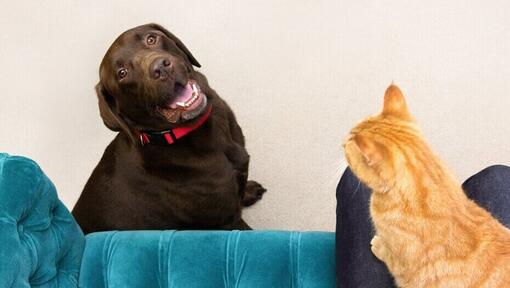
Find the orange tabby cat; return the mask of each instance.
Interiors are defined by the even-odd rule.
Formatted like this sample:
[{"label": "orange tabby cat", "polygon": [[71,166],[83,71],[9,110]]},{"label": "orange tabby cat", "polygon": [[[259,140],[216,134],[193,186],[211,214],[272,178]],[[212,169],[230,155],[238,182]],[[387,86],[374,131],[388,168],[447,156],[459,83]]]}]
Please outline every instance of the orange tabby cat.
[{"label": "orange tabby cat", "polygon": [[371,197],[370,210],[376,233],[371,243],[373,254],[385,263],[394,277],[399,287],[456,287],[510,287],[510,231],[501,224],[486,211],[467,198],[460,184],[429,148],[409,112],[404,98],[398,87],[392,85],[386,90],[382,114],[366,119],[353,129],[344,145],[346,157],[352,170],[373,192]]}]

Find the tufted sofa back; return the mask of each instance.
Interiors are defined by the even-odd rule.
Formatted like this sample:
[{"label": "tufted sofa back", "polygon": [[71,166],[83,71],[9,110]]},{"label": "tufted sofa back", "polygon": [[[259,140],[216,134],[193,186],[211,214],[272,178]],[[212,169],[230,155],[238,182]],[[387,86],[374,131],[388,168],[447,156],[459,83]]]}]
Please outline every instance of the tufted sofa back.
[{"label": "tufted sofa back", "polygon": [[78,287],[78,278],[85,239],[83,234],[66,207],[58,200],[55,188],[51,182],[36,163],[29,159],[0,153],[0,287],[64,287]]}]

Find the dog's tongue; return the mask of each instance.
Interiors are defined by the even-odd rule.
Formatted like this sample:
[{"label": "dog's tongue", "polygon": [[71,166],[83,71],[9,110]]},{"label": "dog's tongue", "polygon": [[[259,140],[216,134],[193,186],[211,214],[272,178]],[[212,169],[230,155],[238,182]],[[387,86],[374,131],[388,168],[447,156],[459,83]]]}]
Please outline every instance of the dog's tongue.
[{"label": "dog's tongue", "polygon": [[176,98],[169,104],[170,108],[175,109],[176,109],[180,106],[177,105],[178,102],[184,103],[191,99],[193,95],[193,90],[190,81],[188,81],[185,86],[178,85],[177,84],[174,93],[175,91]]}]

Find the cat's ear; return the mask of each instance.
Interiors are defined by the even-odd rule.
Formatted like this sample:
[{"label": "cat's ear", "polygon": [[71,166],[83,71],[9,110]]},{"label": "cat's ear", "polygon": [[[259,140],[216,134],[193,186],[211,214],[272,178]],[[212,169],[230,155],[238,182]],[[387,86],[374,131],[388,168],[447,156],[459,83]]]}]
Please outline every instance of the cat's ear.
[{"label": "cat's ear", "polygon": [[384,100],[384,105],[382,115],[387,116],[393,116],[399,118],[403,120],[412,120],[412,116],[411,116],[407,107],[406,101],[401,91],[397,86],[392,83],[385,91]]},{"label": "cat's ear", "polygon": [[359,135],[354,136],[354,141],[359,149],[364,159],[368,166],[373,166],[379,164],[383,160],[385,152],[384,151],[384,147],[380,144],[373,140],[366,137]]}]

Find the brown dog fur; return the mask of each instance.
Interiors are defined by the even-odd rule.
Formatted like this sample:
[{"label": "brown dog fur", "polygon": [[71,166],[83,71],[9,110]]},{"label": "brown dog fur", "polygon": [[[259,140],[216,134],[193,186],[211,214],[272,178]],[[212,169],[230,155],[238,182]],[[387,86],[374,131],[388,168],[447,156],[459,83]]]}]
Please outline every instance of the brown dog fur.
[{"label": "brown dog fur", "polygon": [[[107,127],[119,133],[106,149],[102,158],[94,170],[73,210],[73,214],[85,233],[108,230],[169,229],[250,229],[241,218],[242,207],[251,205],[260,199],[266,190],[257,182],[247,181],[249,156],[245,148],[244,136],[231,109],[209,85],[204,75],[194,70],[193,66],[201,66],[181,41],[164,28],[156,24],[149,24],[133,28],[120,35],[108,50],[100,66],[100,81],[96,88],[101,117]],[[137,138],[136,131],[160,131],[194,124],[199,117],[171,122],[158,112],[163,104],[176,97],[172,92],[178,83],[184,83],[193,78],[207,98],[207,105],[212,107],[212,113],[203,125],[172,145],[141,145]],[[164,57],[173,63],[165,81],[156,81],[150,77],[151,62],[157,57]],[[118,75],[122,66],[130,71],[122,79]],[[147,43],[148,35],[153,38]]]}]

